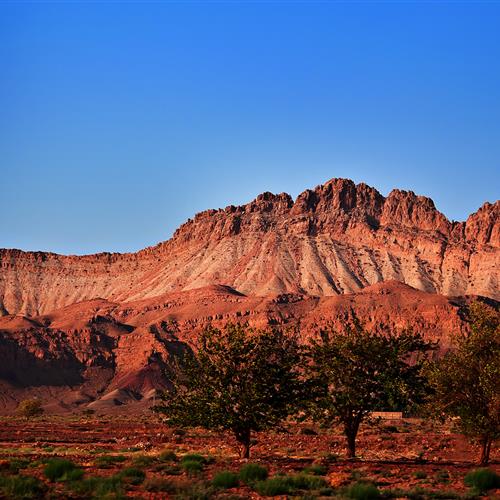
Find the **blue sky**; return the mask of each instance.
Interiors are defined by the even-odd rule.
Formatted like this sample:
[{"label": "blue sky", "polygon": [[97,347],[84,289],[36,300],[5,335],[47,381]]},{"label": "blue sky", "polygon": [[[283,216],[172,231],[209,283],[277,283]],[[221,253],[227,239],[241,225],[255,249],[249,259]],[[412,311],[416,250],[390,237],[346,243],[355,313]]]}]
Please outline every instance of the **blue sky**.
[{"label": "blue sky", "polygon": [[386,195],[394,186],[430,196],[449,219],[462,220],[485,201],[500,198],[500,2],[456,2],[154,2],[148,3],[84,2],[0,2],[0,246],[81,254],[100,251],[132,251],[168,238],[179,224],[200,210],[247,202],[263,191],[288,192],[293,195],[337,176],[373,185]]}]

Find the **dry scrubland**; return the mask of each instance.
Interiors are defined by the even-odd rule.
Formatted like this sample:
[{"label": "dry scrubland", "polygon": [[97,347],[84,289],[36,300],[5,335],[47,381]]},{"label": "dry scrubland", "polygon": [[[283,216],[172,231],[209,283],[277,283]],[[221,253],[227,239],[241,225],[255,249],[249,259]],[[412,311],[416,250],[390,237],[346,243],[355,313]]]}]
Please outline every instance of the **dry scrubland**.
[{"label": "dry scrubland", "polygon": [[[451,498],[498,497],[499,490],[480,491],[466,484],[465,477],[475,466],[479,447],[471,444],[461,435],[453,433],[450,427],[416,419],[396,421],[373,421],[362,426],[358,444],[359,460],[345,460],[345,439],[340,428],[322,429],[314,425],[290,423],[275,431],[257,434],[250,461],[239,459],[232,435],[201,430],[182,430],[169,427],[157,422],[154,416],[147,414],[133,419],[118,417],[46,417],[29,421],[10,417],[2,418],[0,429],[0,490],[6,498],[116,498],[125,497],[148,498],[256,498],[275,495],[306,498],[329,497],[361,499],[380,498]],[[256,479],[260,470],[245,470],[245,464],[258,464],[268,471],[270,480],[264,481]],[[498,450],[493,449],[490,469],[500,473]],[[54,459],[69,460],[71,464],[61,463]],[[228,470],[235,474],[219,474]]]}]

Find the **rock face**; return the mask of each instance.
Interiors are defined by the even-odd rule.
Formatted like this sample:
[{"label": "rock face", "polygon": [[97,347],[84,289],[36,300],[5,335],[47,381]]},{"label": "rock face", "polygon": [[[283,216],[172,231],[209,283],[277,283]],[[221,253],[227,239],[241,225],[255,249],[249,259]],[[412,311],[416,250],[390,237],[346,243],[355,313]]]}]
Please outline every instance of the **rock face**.
[{"label": "rock face", "polygon": [[99,254],[80,257],[14,250],[0,250],[0,314],[39,315],[81,301],[100,297],[119,302],[148,298],[174,291],[188,290],[220,283],[228,285],[245,294],[262,296],[288,292],[324,296],[356,292],[379,281],[396,280],[424,291],[452,296],[474,294],[499,299],[500,239],[500,201],[485,204],[465,222],[450,222],[436,209],[431,199],[395,189],[385,199],[376,189],[344,179],[334,179],[312,190],[305,190],[294,202],[289,195],[265,193],[246,205],[202,212],[181,226],[170,240],[133,254]]},{"label": "rock face", "polygon": [[386,199],[374,188],[343,179],[333,179],[324,185],[302,192],[295,201],[287,194],[264,193],[249,204],[202,212],[181,226],[170,240],[132,254],[98,254],[78,257],[16,250],[0,250],[0,413],[12,411],[20,400],[35,394],[42,397],[49,411],[64,411],[84,408],[110,412],[126,404],[129,411],[147,406],[157,390],[169,384],[163,373],[171,358],[196,343],[197,333],[209,322],[220,327],[228,321],[247,321],[254,326],[299,324],[304,339],[329,321],[339,325],[355,313],[368,327],[381,328],[381,324],[398,331],[410,326],[446,347],[454,335],[463,329],[462,308],[476,294],[498,307],[500,256],[500,202],[486,203],[465,222],[450,222],[437,210],[431,199],[394,189]]}]

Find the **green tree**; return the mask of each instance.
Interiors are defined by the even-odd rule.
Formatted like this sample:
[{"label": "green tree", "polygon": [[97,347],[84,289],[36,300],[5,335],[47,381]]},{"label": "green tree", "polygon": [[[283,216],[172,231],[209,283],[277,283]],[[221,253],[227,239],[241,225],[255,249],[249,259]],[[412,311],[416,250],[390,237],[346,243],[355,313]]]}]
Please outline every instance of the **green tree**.
[{"label": "green tree", "polygon": [[429,377],[434,392],[430,399],[429,407],[433,416],[442,420],[453,418],[459,430],[465,435],[481,442],[481,453],[479,463],[485,466],[489,461],[491,445],[500,435],[500,316],[499,312],[484,304],[475,301],[470,307],[468,313],[470,329],[456,337],[453,347],[438,361],[430,366]]},{"label": "green tree", "polygon": [[360,425],[374,410],[401,409],[423,401],[426,385],[426,381],[422,374],[422,366],[428,351],[434,348],[433,344],[425,341],[421,335],[408,331],[398,335],[387,332],[380,333],[367,331],[356,318],[340,331],[331,326],[321,330],[317,338],[313,338],[307,350],[306,382],[310,387],[310,400],[306,414],[323,424],[341,423],[345,435],[348,458],[356,457],[356,438]]},{"label": "green tree", "polygon": [[16,410],[16,412],[18,415],[28,419],[40,416],[44,413],[44,409],[43,409],[41,400],[36,398],[31,399],[27,399],[20,402]]},{"label": "green tree", "polygon": [[208,326],[201,335],[197,352],[188,352],[171,372],[172,389],[163,393],[162,403],[154,408],[165,416],[165,420],[172,425],[199,426],[211,429],[228,430],[232,432],[240,446],[241,455],[247,459],[250,454],[252,432],[265,430],[277,425],[295,411],[299,398],[301,387],[299,379],[300,349],[295,335],[277,329],[255,330],[241,324],[228,324],[223,330]]}]

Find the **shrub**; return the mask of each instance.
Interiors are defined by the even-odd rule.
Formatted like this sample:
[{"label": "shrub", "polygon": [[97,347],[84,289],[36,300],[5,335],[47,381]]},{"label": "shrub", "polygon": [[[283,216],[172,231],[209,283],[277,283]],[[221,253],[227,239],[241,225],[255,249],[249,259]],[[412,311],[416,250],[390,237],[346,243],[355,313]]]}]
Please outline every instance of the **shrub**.
[{"label": "shrub", "polygon": [[254,463],[249,463],[244,465],[240,468],[239,475],[240,480],[246,484],[251,484],[257,481],[262,481],[268,478],[268,472],[267,468],[261,465]]},{"label": "shrub", "polygon": [[147,475],[143,471],[137,468],[133,467],[129,467],[121,470],[117,475],[122,479],[123,479],[128,483],[134,485],[138,485],[142,483]]},{"label": "shrub", "polygon": [[10,476],[6,477],[0,476],[0,496],[10,499],[38,499],[43,497],[47,487],[38,479],[30,476],[16,475],[18,476]]},{"label": "shrub", "polygon": [[285,476],[275,476],[275,477],[260,481],[257,481],[254,486],[254,490],[255,489],[259,495],[265,496],[269,496],[286,495],[291,493],[291,486],[289,482]]},{"label": "shrub", "polygon": [[264,481],[259,481],[255,483],[254,488],[260,495],[267,496],[283,495],[292,493],[295,490],[315,490],[327,487],[327,483],[323,478],[312,476],[305,474],[297,474],[295,475],[278,475]]},{"label": "shrub", "polygon": [[230,489],[238,486],[239,482],[238,475],[233,472],[229,471],[221,471],[215,475],[212,481],[212,485],[217,488]]},{"label": "shrub", "polygon": [[120,463],[126,461],[126,457],[122,455],[102,455],[95,460],[95,465],[100,468],[109,468],[116,464],[116,463]]},{"label": "shrub", "polygon": [[424,471],[415,471],[414,474],[413,474],[416,479],[423,479],[427,478],[427,473]]},{"label": "shrub", "polygon": [[317,464],[313,464],[303,469],[303,472],[307,474],[317,475],[321,476],[326,475],[328,469],[324,466]]},{"label": "shrub", "polygon": [[317,489],[328,486],[326,482],[323,478],[309,475],[301,473],[295,475],[289,476],[284,476],[288,481],[292,489],[309,490]]},{"label": "shrub", "polygon": [[44,472],[45,476],[52,482],[59,481],[72,481],[80,479],[83,475],[83,471],[77,468],[73,462],[63,459],[55,458],[48,461],[45,467]]},{"label": "shrub", "polygon": [[192,475],[196,475],[202,472],[203,468],[203,464],[199,461],[191,460],[185,460],[187,461],[182,461],[181,466],[184,471],[189,475],[192,476]]},{"label": "shrub", "polygon": [[177,456],[173,450],[168,450],[168,449],[161,452],[158,457],[161,461],[169,461],[169,462],[173,461],[177,461],[178,457]]},{"label": "shrub", "polygon": [[14,458],[9,460],[9,465],[8,463],[9,469],[10,471],[16,474],[20,471],[18,470],[24,469],[30,466],[30,461],[26,459],[20,458]]},{"label": "shrub", "polygon": [[144,489],[149,492],[157,492],[172,493],[176,493],[177,489],[177,484],[171,480],[160,478],[148,478],[144,483]]},{"label": "shrub", "polygon": [[357,500],[375,500],[380,497],[380,493],[376,486],[370,483],[362,482],[357,482],[348,488],[347,492],[347,496],[352,499]]},{"label": "shrub", "polygon": [[92,477],[84,479],[81,481],[70,483],[70,487],[73,492],[86,498],[124,498],[124,492],[121,481],[121,477],[116,476],[104,477]]},{"label": "shrub", "polygon": [[144,455],[135,456],[132,462],[134,466],[141,467],[146,467],[150,465],[154,462],[154,458],[150,456]]},{"label": "shrub", "polygon": [[449,482],[449,477],[450,479],[449,473],[446,471],[438,471],[436,474],[436,480],[442,483],[446,483]]},{"label": "shrub", "polygon": [[181,474],[181,470],[180,470],[179,466],[175,465],[165,464],[159,464],[153,468],[156,472],[160,472],[167,475],[177,475]]},{"label": "shrub", "polygon": [[33,399],[27,399],[20,402],[15,412],[20,416],[28,419],[40,416],[44,413],[44,409],[43,409],[41,400],[35,398]]},{"label": "shrub", "polygon": [[477,491],[482,492],[488,491],[488,490],[500,487],[500,476],[494,471],[490,469],[486,468],[481,468],[470,471],[465,477],[464,481],[466,485],[475,488]]},{"label": "shrub", "polygon": [[189,462],[194,461],[203,464],[207,463],[207,459],[203,456],[199,454],[194,453],[191,453],[184,455],[181,460],[181,462]]}]

